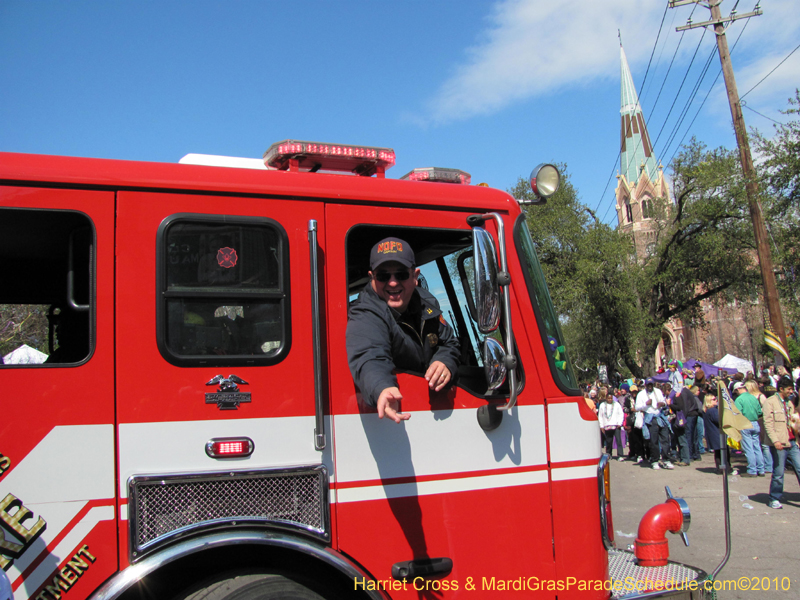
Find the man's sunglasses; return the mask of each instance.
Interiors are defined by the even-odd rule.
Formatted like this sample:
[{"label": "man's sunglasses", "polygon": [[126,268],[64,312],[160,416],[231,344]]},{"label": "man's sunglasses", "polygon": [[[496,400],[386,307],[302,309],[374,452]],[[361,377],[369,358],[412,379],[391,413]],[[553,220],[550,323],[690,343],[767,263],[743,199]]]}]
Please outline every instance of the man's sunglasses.
[{"label": "man's sunglasses", "polygon": [[401,270],[392,272],[388,271],[379,271],[374,274],[374,278],[381,283],[388,283],[393,276],[397,281],[407,281],[410,277],[410,272],[407,270]]}]

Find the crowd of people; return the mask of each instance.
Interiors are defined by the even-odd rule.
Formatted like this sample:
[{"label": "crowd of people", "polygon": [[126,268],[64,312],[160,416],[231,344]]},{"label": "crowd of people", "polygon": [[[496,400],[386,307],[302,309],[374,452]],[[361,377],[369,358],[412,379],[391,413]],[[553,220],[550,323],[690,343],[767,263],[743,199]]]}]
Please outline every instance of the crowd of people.
[{"label": "crowd of people", "polygon": [[765,366],[759,375],[738,373],[730,377],[708,377],[698,361],[692,369],[683,369],[679,361],[670,361],[668,383],[659,384],[653,379],[622,381],[615,387],[598,381],[584,385],[584,400],[597,415],[605,452],[611,457],[614,447],[618,461],[631,460],[657,470],[690,466],[692,462],[702,460],[704,454],[713,452],[716,473],[723,474],[722,451],[726,452],[726,464],[730,474],[740,474],[731,465],[731,446],[721,443],[718,385],[723,385],[740,414],[734,422],[740,440],[738,446],[747,460],[746,471],[741,472],[741,477],[771,477],[768,506],[780,510],[786,462],[790,463],[800,485],[800,410],[798,406],[798,390],[800,386],[800,366],[790,373],[784,366]]}]

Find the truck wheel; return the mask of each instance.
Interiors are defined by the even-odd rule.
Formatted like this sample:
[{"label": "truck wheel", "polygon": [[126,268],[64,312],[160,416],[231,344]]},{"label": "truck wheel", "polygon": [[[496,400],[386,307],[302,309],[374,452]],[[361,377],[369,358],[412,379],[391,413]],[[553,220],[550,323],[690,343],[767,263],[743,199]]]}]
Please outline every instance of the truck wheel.
[{"label": "truck wheel", "polygon": [[189,590],[187,595],[178,595],[183,600],[324,600],[324,598],[307,587],[285,576],[278,574],[253,573],[249,574],[235,574],[227,573],[203,582]]}]

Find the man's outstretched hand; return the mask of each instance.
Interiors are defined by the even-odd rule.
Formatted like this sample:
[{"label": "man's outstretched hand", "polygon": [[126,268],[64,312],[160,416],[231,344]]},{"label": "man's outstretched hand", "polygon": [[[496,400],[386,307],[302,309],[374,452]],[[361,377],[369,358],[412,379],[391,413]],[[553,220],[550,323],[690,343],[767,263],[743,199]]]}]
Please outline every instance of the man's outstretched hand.
[{"label": "man's outstretched hand", "polygon": [[391,387],[383,390],[377,400],[377,409],[379,418],[383,419],[385,415],[398,423],[404,420],[408,420],[411,415],[405,413],[399,412],[399,403],[403,396],[398,387]]}]

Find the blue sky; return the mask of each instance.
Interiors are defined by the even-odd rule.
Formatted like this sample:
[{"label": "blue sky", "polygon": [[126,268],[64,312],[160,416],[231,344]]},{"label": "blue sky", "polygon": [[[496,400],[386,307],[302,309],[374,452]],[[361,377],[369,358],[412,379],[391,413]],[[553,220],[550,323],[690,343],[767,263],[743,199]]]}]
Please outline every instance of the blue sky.
[{"label": "blue sky", "polygon": [[[712,49],[714,35],[701,29],[675,33],[691,14],[694,23],[710,19],[707,8],[688,6],[665,10],[667,0],[393,0],[291,0],[190,0],[88,1],[0,0],[0,151],[175,162],[189,152],[259,158],[272,143],[286,138],[392,147],[398,162],[386,175],[397,179],[416,166],[455,167],[472,173],[473,180],[506,190],[541,161],[565,162],[582,200],[614,223],[613,196],[619,146],[619,29],[657,154],[667,164],[720,69],[716,55],[694,103],[670,145],[666,143]],[[800,14],[795,0],[762,0],[763,16],[734,22],[728,31],[729,46],[742,34],[732,56],[740,94],[745,94],[800,43]],[[746,97],[745,122],[769,134],[773,124],[765,117],[786,121],[780,113],[800,83],[800,49]],[[689,132],[712,147],[736,145],[721,76]],[[722,13],[752,11],[756,1],[723,0]]]}]

